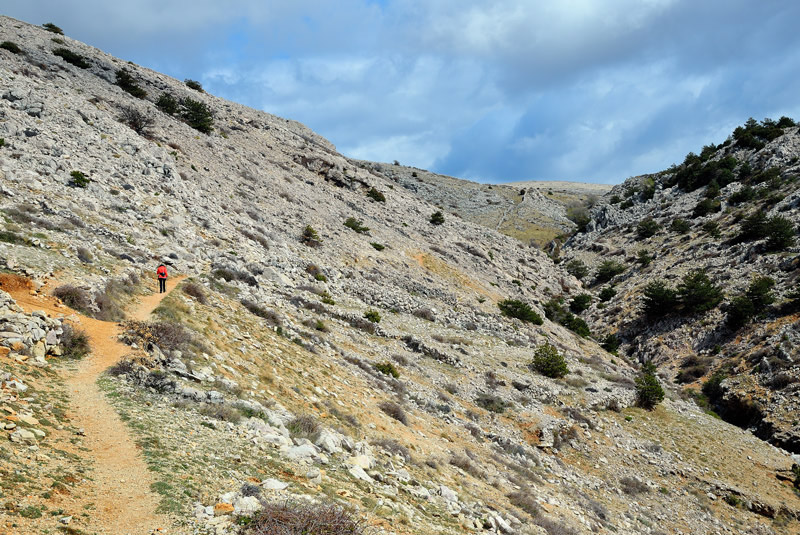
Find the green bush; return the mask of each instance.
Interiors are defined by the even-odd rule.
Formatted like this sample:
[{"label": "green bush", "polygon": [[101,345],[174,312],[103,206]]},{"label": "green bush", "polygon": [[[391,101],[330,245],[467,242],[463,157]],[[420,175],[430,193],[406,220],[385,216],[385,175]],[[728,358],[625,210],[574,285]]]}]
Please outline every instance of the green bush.
[{"label": "green bush", "polygon": [[7,41],[3,41],[0,45],[0,49],[4,49],[14,54],[18,54],[22,52],[21,48],[17,44],[13,42]]},{"label": "green bush", "polygon": [[657,404],[664,399],[665,393],[655,374],[656,368],[652,363],[647,363],[642,366],[641,374],[635,379],[637,399],[637,405],[648,410],[653,410]]},{"label": "green bush", "polygon": [[180,106],[180,102],[171,95],[167,93],[162,93],[159,97],[156,103],[157,108],[163,112],[169,115],[173,115],[179,112]]},{"label": "green bush", "polygon": [[553,345],[546,343],[537,347],[533,360],[528,367],[546,377],[555,378],[559,378],[568,374],[569,372],[566,362],[564,358]]},{"label": "green bush", "polygon": [[726,320],[728,327],[734,330],[738,330],[753,318],[762,313],[775,299],[772,289],[776,282],[770,277],[759,276],[752,280],[748,288],[744,294],[733,298],[726,308],[727,315]]},{"label": "green bush", "polygon": [[739,204],[743,202],[747,202],[753,200],[756,196],[756,192],[753,188],[747,185],[729,196],[728,201],[733,204]]},{"label": "green bush", "polygon": [[584,278],[589,274],[589,270],[585,263],[578,259],[574,259],[565,264],[565,270],[579,280]]},{"label": "green bush", "polygon": [[616,261],[611,260],[607,260],[602,262],[595,272],[595,283],[602,283],[607,282],[614,278],[617,275],[625,271],[626,267],[622,264]]},{"label": "green bush", "polygon": [[721,208],[721,203],[719,199],[715,199],[705,198],[698,203],[695,207],[692,214],[694,218],[702,217],[712,213],[720,212]]},{"label": "green bush", "polygon": [[591,307],[592,299],[592,295],[585,293],[576,296],[572,299],[569,306],[571,311],[576,314],[579,314]]},{"label": "green bush", "polygon": [[723,295],[722,290],[709,279],[704,269],[698,269],[690,272],[685,275],[677,288],[677,292],[680,302],[683,307],[685,312],[690,314],[706,312],[717,306],[723,300]]},{"label": "green bush", "polygon": [[580,233],[585,231],[591,220],[591,218],[587,207],[582,204],[576,202],[567,207],[566,214],[568,219],[574,223],[577,227],[576,232]]},{"label": "green bush", "polygon": [[385,195],[374,187],[372,187],[367,193],[367,197],[377,202],[385,203],[386,200]]},{"label": "green bush", "polygon": [[200,82],[190,79],[186,79],[185,81],[185,85],[191,89],[195,90],[199,92],[204,93],[204,90]]},{"label": "green bush", "polygon": [[382,363],[376,363],[373,365],[376,370],[383,374],[391,376],[395,378],[399,378],[400,374],[396,367],[392,363],[387,361]]},{"label": "green bush", "polygon": [[304,230],[301,237],[301,243],[308,246],[313,247],[317,247],[321,245],[321,241],[316,230],[308,224]]},{"label": "green bush", "polygon": [[208,134],[212,132],[213,128],[213,114],[210,108],[205,103],[186,97],[181,102],[182,109],[181,116],[189,126],[203,133]]},{"label": "green bush", "polygon": [[653,236],[661,229],[661,225],[657,222],[651,217],[641,220],[637,226],[636,232],[639,239],[645,239],[649,238]]},{"label": "green bush", "polygon": [[87,69],[91,66],[84,57],[66,48],[57,48],[52,51],[53,54],[60,57],[65,61],[75,66],[83,69]]},{"label": "green bush", "polygon": [[782,216],[775,216],[768,219],[766,225],[767,240],[765,246],[768,251],[778,251],[783,250],[794,245],[797,233],[794,225],[792,221]]},{"label": "green bush", "polygon": [[86,188],[91,181],[87,176],[80,171],[75,170],[70,173],[71,179],[69,185],[72,187]]},{"label": "green bush", "polygon": [[374,310],[368,310],[368,311],[364,313],[363,317],[369,321],[373,323],[378,323],[381,321],[381,317],[378,311]]},{"label": "green bush", "polygon": [[685,220],[680,218],[675,218],[672,222],[670,226],[670,230],[677,233],[682,234],[688,232],[691,228],[690,223]]},{"label": "green bush", "polygon": [[363,221],[357,219],[353,217],[348,217],[345,221],[343,225],[358,233],[367,234],[370,230],[370,228],[363,225]]},{"label": "green bush", "polygon": [[430,215],[429,222],[434,225],[440,225],[444,223],[445,222],[445,218],[442,212],[441,211],[437,211]]},{"label": "green bush", "polygon": [[380,251],[384,250],[385,248],[385,246],[379,243],[373,242],[370,243],[370,244],[375,250]]},{"label": "green bush", "polygon": [[716,239],[721,237],[721,232],[719,228],[719,225],[717,221],[707,221],[702,226],[703,230],[711,237]]},{"label": "green bush", "polygon": [[116,85],[118,86],[128,93],[137,98],[142,99],[147,96],[147,92],[137,84],[135,79],[127,69],[123,68],[116,71]]},{"label": "green bush", "polygon": [[608,334],[603,340],[601,347],[608,352],[614,355],[617,355],[617,352],[621,343],[618,337],[614,334]]},{"label": "green bush", "polygon": [[783,135],[783,128],[778,124],[788,124],[789,118],[785,121],[781,119],[782,123],[778,123],[766,117],[761,123],[750,117],[744,125],[736,128],[733,133],[733,138],[735,141],[735,145],[742,148],[759,150],[764,147],[767,143]]},{"label": "green bush", "polygon": [[653,256],[645,249],[640,249],[637,254],[637,262],[644,267],[648,266],[653,260]]},{"label": "green bush", "polygon": [[59,27],[52,23],[49,22],[42,25],[44,29],[45,29],[50,32],[55,33],[59,35],[64,35],[64,34],[63,30]]},{"label": "green bush", "polygon": [[661,280],[653,280],[645,286],[643,294],[643,305],[644,311],[647,316],[656,318],[665,316],[676,310],[678,303],[677,291],[669,287],[665,281]]},{"label": "green bush", "polygon": [[525,322],[530,322],[536,325],[543,325],[543,320],[540,315],[533,310],[528,304],[519,300],[511,299],[506,299],[497,303],[498,307],[503,315],[510,317],[519,319]]},{"label": "green bush", "polygon": [[587,337],[591,334],[587,324],[582,319],[575,316],[564,307],[560,299],[554,298],[544,303],[543,307],[547,318],[571,330],[580,336]]},{"label": "green bush", "polygon": [[606,302],[615,297],[617,292],[614,288],[610,286],[606,286],[599,292],[599,297],[602,302]]}]

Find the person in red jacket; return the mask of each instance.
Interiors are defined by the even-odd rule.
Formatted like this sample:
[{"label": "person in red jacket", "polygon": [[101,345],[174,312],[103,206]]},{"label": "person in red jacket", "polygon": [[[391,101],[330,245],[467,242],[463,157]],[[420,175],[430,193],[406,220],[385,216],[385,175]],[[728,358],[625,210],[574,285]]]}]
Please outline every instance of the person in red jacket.
[{"label": "person in red jacket", "polygon": [[168,274],[167,273],[167,269],[163,263],[157,269],[157,275],[159,283],[159,293],[163,293],[166,292],[166,282]]}]

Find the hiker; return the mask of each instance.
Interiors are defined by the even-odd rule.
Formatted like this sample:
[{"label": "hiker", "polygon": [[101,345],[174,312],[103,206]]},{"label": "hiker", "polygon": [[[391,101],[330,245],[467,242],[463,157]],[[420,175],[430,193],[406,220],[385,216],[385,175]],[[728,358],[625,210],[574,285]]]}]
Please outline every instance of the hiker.
[{"label": "hiker", "polygon": [[168,274],[167,273],[167,269],[164,264],[160,264],[157,270],[157,275],[159,283],[159,293],[166,293],[166,282]]}]

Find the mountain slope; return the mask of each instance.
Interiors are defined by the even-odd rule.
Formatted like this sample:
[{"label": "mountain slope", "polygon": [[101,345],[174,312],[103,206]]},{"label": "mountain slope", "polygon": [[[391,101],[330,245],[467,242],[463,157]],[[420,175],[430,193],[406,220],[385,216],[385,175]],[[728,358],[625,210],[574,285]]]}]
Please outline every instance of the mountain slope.
[{"label": "mountain slope", "polygon": [[[131,351],[98,382],[142,451],[160,498],[159,511],[172,515],[171,533],[246,533],[258,524],[260,508],[289,501],[297,511],[309,501],[339,504],[379,532],[427,534],[478,531],[529,533],[795,533],[800,508],[790,480],[791,457],[672,395],[652,412],[634,407],[636,367],[552,321],[526,322],[501,315],[498,303],[518,298],[543,315],[542,303],[559,294],[577,295],[581,284],[541,252],[507,236],[446,213],[438,225],[430,221],[437,208],[373,167],[354,164],[303,125],[226,101],[53,32],[0,17],[0,39],[20,47],[0,46],[0,171],[2,175],[0,254],[8,271],[3,288],[36,302],[56,295],[80,312],[106,321],[123,321],[134,303],[154,292],[153,272],[160,261],[189,278],[156,309],[154,320],[123,322],[121,339]],[[8,443],[1,451],[4,531],[50,534],[69,521],[68,530],[99,531],[97,513],[81,497],[97,492],[92,473],[97,470],[65,382],[72,372],[65,356],[71,312],[59,318],[19,310],[3,291],[0,312],[8,337],[1,337],[0,377]],[[556,380],[530,366],[537,351],[554,351],[564,356],[570,374]]]},{"label": "mountain slope", "polygon": [[[720,146],[706,146],[700,155],[689,154],[683,164],[661,173],[631,179],[616,187],[595,207],[586,233],[575,235],[564,247],[564,264],[582,262],[592,268],[607,260],[619,261],[623,270],[602,287],[613,287],[617,293],[603,307],[594,306],[585,316],[595,330],[618,334],[623,352],[635,360],[655,362],[677,382],[699,395],[701,385],[712,406],[728,421],[753,429],[757,435],[793,452],[800,453],[800,428],[797,423],[799,370],[798,365],[798,281],[800,261],[797,224],[800,219],[800,134],[793,120],[784,117],[779,121],[749,121]],[[700,307],[679,296],[682,285],[685,292],[702,290],[704,300],[717,288],[722,293]],[[700,282],[701,272],[709,279],[709,286],[686,285],[688,281]],[[599,292],[602,286],[588,276],[585,281]],[[677,299],[666,294],[678,289]]]}]

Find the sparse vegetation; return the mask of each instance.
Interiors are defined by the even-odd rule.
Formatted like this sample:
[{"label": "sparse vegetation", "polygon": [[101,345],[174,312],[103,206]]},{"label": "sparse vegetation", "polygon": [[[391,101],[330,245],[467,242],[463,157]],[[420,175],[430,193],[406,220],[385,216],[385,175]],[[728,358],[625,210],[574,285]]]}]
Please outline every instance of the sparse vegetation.
[{"label": "sparse vegetation", "polygon": [[585,263],[578,259],[574,259],[565,264],[565,270],[569,273],[575,277],[580,280],[587,276],[589,274],[589,270]]},{"label": "sparse vegetation", "polygon": [[249,521],[242,532],[247,535],[362,535],[366,535],[365,522],[341,507],[336,505],[286,502],[280,503],[266,503],[258,514]]},{"label": "sparse vegetation", "polygon": [[81,359],[90,353],[91,349],[88,336],[84,330],[77,329],[68,323],[64,323],[62,327],[63,331],[61,339],[62,357],[68,359]]},{"label": "sparse vegetation", "polygon": [[169,115],[174,115],[179,112],[180,106],[180,102],[171,95],[167,93],[162,93],[159,97],[156,103],[157,108],[163,112]]},{"label": "sparse vegetation", "polygon": [[385,246],[379,243],[373,242],[370,243],[370,244],[375,250],[380,251],[384,250],[385,248]]},{"label": "sparse vegetation", "polygon": [[400,374],[396,367],[390,362],[386,361],[381,363],[375,363],[374,368],[385,375],[387,375],[395,378],[395,379],[399,378]]},{"label": "sparse vegetation", "polygon": [[496,413],[503,413],[509,406],[508,402],[496,395],[483,393],[477,396],[475,400],[475,404],[488,411]]},{"label": "sparse vegetation", "polygon": [[205,134],[210,134],[213,130],[213,113],[209,107],[203,102],[186,97],[181,102],[181,117],[189,126]]},{"label": "sparse vegetation", "polygon": [[121,108],[121,122],[128,125],[132,129],[139,135],[148,136],[149,134],[149,130],[155,122],[153,118],[137,109],[132,107],[125,106]]},{"label": "sparse vegetation", "polygon": [[590,308],[593,300],[591,294],[583,293],[576,296],[571,300],[569,305],[570,311],[576,314],[579,314]]},{"label": "sparse vegetation", "polygon": [[640,222],[637,226],[636,230],[638,239],[646,239],[651,237],[655,235],[661,229],[661,225],[657,222],[651,217],[648,217]]}]

